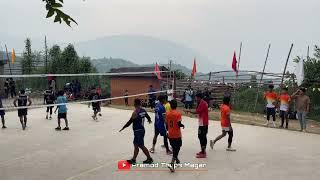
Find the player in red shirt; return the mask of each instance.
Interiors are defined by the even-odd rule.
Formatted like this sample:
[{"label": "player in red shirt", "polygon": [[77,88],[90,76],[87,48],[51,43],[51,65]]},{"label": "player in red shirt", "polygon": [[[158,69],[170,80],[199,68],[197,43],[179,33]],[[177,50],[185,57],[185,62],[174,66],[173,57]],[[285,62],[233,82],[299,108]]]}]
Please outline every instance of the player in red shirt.
[{"label": "player in red shirt", "polygon": [[171,111],[166,112],[166,122],[170,144],[172,147],[173,155],[171,163],[171,166],[168,166],[172,173],[173,171],[174,173],[174,163],[180,164],[180,160],[178,159],[178,155],[181,147],[182,145],[182,137],[180,128],[182,127],[182,128],[186,127],[181,123],[182,117],[181,119],[181,114],[180,112],[176,110],[177,106],[177,102],[176,100],[172,100],[170,101]]},{"label": "player in red shirt", "polygon": [[228,134],[228,146],[226,150],[229,151],[236,151],[230,146],[232,145],[233,131],[231,124],[230,115],[231,110],[230,107],[230,98],[228,97],[224,97],[223,99],[223,103],[220,107],[221,115],[221,120],[222,134],[215,138],[217,139],[213,140],[210,140],[210,146],[212,150],[214,145],[214,144],[222,138],[226,136],[227,132]]},{"label": "player in red shirt", "polygon": [[206,158],[206,153],[207,139],[208,127],[209,121],[208,108],[208,104],[203,100],[203,96],[201,93],[197,93],[196,96],[196,100],[198,105],[196,110],[195,111],[189,110],[184,110],[193,114],[198,114],[199,125],[198,132],[198,136],[200,143],[201,147],[201,151],[198,153],[196,155],[197,158]]}]

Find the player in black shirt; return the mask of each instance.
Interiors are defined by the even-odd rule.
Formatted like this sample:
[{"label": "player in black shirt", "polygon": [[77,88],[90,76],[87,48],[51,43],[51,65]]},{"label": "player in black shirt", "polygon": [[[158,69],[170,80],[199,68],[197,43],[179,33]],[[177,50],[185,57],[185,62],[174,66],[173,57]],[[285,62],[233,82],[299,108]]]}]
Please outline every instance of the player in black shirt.
[{"label": "player in black shirt", "polygon": [[[51,86],[49,89],[44,92],[44,104],[49,105],[54,104],[55,100],[55,96],[53,91]],[[46,119],[48,119],[48,116],[50,112],[49,120],[50,119],[52,119],[52,115],[53,109],[54,106],[47,106],[46,115]]]},{"label": "player in black shirt", "polygon": [[[97,117],[97,115],[100,110],[100,101],[98,101],[100,98],[98,93],[93,91],[92,92],[90,96],[90,100],[94,101],[90,103],[92,104],[91,105],[94,113],[92,117],[95,120],[99,119]],[[90,104],[89,102],[89,106],[90,108]]]},{"label": "player in black shirt", "polygon": [[[2,125],[2,129],[8,128],[5,126],[5,119],[4,118],[5,112],[4,108],[3,110],[0,110],[0,114]],[[3,108],[2,100],[0,96],[0,108]]]},{"label": "player in black shirt", "polygon": [[31,105],[32,103],[31,99],[25,94],[25,89],[21,90],[19,96],[15,99],[13,103],[15,107],[19,107],[18,110],[18,115],[20,119],[20,122],[22,126],[22,128],[24,131],[27,125],[27,109],[26,107]]},{"label": "player in black shirt", "polygon": [[146,113],[145,109],[141,108],[141,100],[139,99],[135,99],[134,102],[135,110],[132,114],[131,118],[130,119],[123,127],[119,132],[120,132],[131,125],[132,123],[132,126],[134,134],[134,138],[133,142],[134,146],[134,154],[132,159],[131,160],[127,160],[127,162],[131,164],[135,164],[136,162],[136,158],[139,152],[139,148],[142,150],[147,157],[147,160],[143,161],[143,163],[147,164],[151,164],[153,161],[147,148],[145,147],[144,142],[144,137],[145,133],[144,122],[145,118],[147,118],[150,125],[152,123],[151,119],[147,112]]}]

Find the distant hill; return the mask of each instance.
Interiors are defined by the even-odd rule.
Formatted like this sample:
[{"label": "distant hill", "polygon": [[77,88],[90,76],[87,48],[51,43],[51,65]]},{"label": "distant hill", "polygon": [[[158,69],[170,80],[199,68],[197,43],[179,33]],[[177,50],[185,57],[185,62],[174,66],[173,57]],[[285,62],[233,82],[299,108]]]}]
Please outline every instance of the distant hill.
[{"label": "distant hill", "polygon": [[99,73],[100,72],[109,72],[112,68],[129,67],[135,67],[140,66],[136,64],[126,60],[118,58],[111,58],[111,57],[109,58],[95,59],[91,60],[92,64],[95,66]]},{"label": "distant hill", "polygon": [[80,56],[88,56],[95,59],[106,57],[115,57],[123,59],[127,59],[134,63],[139,65],[146,64],[152,64],[156,62],[161,63],[167,63],[169,59],[174,61],[177,64],[182,64],[192,68],[193,59],[196,57],[197,61],[197,65],[198,71],[206,72],[213,71],[224,70],[229,69],[222,65],[217,65],[207,58],[195,50],[187,47],[183,45],[172,42],[167,40],[163,40],[152,37],[132,35],[119,35],[117,36],[110,36],[84,42],[80,42],[75,44],[76,49]]}]

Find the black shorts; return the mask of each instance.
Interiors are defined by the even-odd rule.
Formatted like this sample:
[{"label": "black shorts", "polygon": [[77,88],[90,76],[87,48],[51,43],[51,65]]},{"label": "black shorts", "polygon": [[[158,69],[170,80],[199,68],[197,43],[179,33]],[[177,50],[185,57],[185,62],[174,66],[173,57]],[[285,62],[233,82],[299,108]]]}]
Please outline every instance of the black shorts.
[{"label": "black shorts", "polygon": [[286,111],[280,110],[280,117],[283,118],[288,118],[288,112]]},{"label": "black shorts", "polygon": [[19,117],[24,116],[28,115],[27,114],[27,109],[18,109],[18,115]]},{"label": "black shorts", "polygon": [[5,115],[5,111],[4,110],[0,110],[0,116],[4,116]]},{"label": "black shorts", "polygon": [[135,130],[134,133],[134,137],[133,144],[136,145],[140,146],[144,146],[144,142],[145,130],[141,129],[142,130]]},{"label": "black shorts", "polygon": [[67,113],[58,113],[58,119],[66,119],[67,117]]},{"label": "black shorts", "polygon": [[181,147],[182,145],[182,139],[180,138],[169,138],[170,145],[171,145],[173,149],[176,149]]}]

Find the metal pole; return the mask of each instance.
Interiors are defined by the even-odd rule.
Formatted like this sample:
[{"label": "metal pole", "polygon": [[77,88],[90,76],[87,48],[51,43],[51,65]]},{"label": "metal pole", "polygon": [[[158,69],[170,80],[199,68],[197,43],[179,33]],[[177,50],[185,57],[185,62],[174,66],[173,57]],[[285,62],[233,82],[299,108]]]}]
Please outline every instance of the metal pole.
[{"label": "metal pole", "polygon": [[292,51],[293,45],[292,43],[290,49],[290,50],[286,61],[283,73],[281,83],[280,85],[282,88],[283,84],[284,78],[286,71],[288,62]]},{"label": "metal pole", "polygon": [[271,46],[271,44],[269,44],[266,57],[264,64],[263,69],[260,80],[258,86],[256,98],[254,109],[255,112],[257,104],[257,103],[259,96],[260,88],[263,78],[265,70],[266,64],[268,59]]},{"label": "metal pole", "polygon": [[7,58],[9,65],[9,70],[11,75],[12,75],[11,66],[9,57],[8,52],[8,50],[6,44],[5,45]]}]

